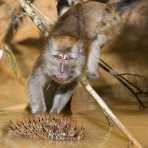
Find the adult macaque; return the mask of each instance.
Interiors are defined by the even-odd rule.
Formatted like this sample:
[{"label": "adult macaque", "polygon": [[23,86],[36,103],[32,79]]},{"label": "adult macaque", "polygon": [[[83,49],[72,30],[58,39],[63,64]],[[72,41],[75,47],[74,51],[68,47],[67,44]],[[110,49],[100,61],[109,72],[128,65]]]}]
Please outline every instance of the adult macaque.
[{"label": "adult macaque", "polygon": [[[92,78],[94,79],[98,77],[96,72],[101,48],[106,41],[112,37],[114,33],[118,30],[120,21],[120,16],[116,11],[117,5],[109,5],[97,2],[84,2],[76,5],[72,7],[62,16],[59,19],[50,32],[50,34],[46,48],[46,50],[41,54],[36,63],[28,82],[29,105],[33,114],[40,113],[48,111],[51,113],[59,114],[70,100],[72,96],[74,89],[82,74],[85,73],[87,74],[88,78]],[[50,95],[46,96],[49,92]]]}]

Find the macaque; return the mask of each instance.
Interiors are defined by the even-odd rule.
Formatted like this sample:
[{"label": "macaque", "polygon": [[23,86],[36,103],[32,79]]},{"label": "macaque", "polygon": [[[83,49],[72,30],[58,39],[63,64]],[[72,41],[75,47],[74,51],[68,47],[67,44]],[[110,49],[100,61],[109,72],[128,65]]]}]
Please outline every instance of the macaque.
[{"label": "macaque", "polygon": [[35,65],[28,81],[28,85],[29,103],[31,110],[33,114],[48,112],[48,111],[52,114],[58,114],[62,112],[71,99],[75,88],[81,76],[84,74],[90,79],[97,79],[98,77],[97,70],[101,47],[117,33],[118,29],[121,25],[120,15],[116,10],[116,5],[110,5],[102,3],[92,1],[90,2],[80,3],[70,8],[64,15],[59,18],[57,22],[49,33],[48,43],[47,43],[45,51],[42,52]]}]

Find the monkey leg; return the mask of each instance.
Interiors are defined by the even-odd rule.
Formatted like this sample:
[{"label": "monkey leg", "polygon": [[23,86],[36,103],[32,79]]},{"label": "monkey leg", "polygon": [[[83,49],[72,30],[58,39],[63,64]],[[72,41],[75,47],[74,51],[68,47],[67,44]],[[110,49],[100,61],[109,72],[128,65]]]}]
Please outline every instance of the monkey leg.
[{"label": "monkey leg", "polygon": [[73,81],[72,84],[64,86],[59,86],[59,87],[54,97],[52,107],[50,111],[50,113],[57,114],[61,113],[61,112],[65,107],[70,100],[72,96],[74,89],[76,85],[75,81],[74,83]]},{"label": "monkey leg", "polygon": [[43,93],[44,87],[45,85],[47,80],[46,79],[45,74],[43,74],[42,70],[38,68],[31,76],[28,82],[28,87],[29,103],[31,111],[33,114],[46,112],[46,106],[44,96],[44,91]]}]

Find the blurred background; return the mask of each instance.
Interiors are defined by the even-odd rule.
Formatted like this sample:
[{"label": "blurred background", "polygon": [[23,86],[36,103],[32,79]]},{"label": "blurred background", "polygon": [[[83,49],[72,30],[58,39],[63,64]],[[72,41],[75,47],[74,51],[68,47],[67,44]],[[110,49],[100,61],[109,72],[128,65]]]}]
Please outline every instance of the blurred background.
[{"label": "blurred background", "polygon": [[[145,109],[140,109],[136,98],[124,85],[102,68],[100,67],[98,71],[100,75],[100,79],[97,81],[92,81],[91,83],[95,89],[102,97],[114,112],[121,120],[125,125],[145,147],[148,147],[147,137],[148,133],[147,124],[148,126],[148,108],[148,68],[148,11],[148,4],[147,0],[140,0],[137,4],[122,15],[123,20],[123,27],[122,27],[119,35],[114,37],[113,40],[104,47],[101,52],[101,58],[119,74],[123,74],[122,76],[144,92],[139,94],[139,97],[146,107]],[[25,17],[21,20],[18,19],[19,25],[17,31],[12,32],[14,35],[11,41],[11,50],[15,56],[16,60],[16,67],[14,70],[15,63],[12,63],[11,57],[5,53],[0,60],[0,110],[4,108],[7,110],[0,113],[0,131],[2,131],[3,128],[9,120],[15,120],[29,116],[25,110],[22,110],[22,106],[27,103],[26,85],[27,79],[31,71],[33,65],[36,59],[44,48],[44,40],[40,35],[39,31],[29,18]],[[96,103],[79,84],[76,90],[71,105],[74,118],[76,118],[86,126],[89,134],[84,142],[78,144],[79,147],[121,148],[128,146],[128,141],[116,127],[116,126],[108,128],[106,120],[102,112]],[[0,47],[4,47],[4,38],[6,35],[14,13],[19,12],[19,6],[17,0],[0,0]],[[49,24],[57,20],[56,1],[54,0],[35,0],[34,4],[48,19]],[[0,132],[1,139],[0,142],[0,147],[18,147],[22,146],[31,148],[35,144],[30,141],[21,140],[21,141],[16,140],[15,142],[6,137]],[[48,143],[36,143],[36,147],[48,147]],[[59,144],[59,147],[65,147],[65,144]],[[68,145],[68,147],[74,147],[75,144]],[[55,145],[50,144],[53,148]],[[9,35],[7,39],[9,40]]]}]

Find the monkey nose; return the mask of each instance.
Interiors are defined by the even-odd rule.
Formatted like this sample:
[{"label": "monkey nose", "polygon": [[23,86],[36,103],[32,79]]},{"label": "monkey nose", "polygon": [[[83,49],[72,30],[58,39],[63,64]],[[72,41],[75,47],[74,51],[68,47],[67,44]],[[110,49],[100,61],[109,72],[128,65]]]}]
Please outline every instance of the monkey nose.
[{"label": "monkey nose", "polygon": [[60,74],[64,74],[65,72],[65,65],[62,63],[60,63],[59,68],[59,72]]}]

